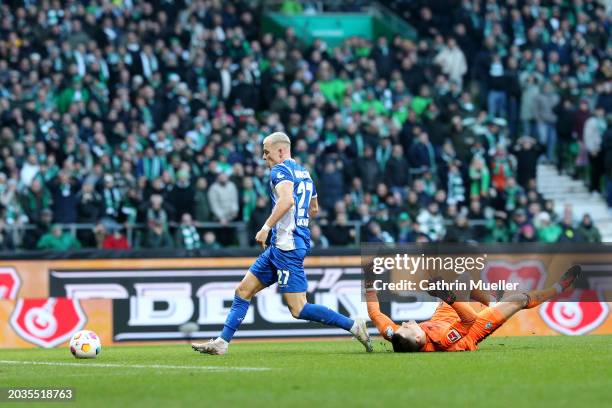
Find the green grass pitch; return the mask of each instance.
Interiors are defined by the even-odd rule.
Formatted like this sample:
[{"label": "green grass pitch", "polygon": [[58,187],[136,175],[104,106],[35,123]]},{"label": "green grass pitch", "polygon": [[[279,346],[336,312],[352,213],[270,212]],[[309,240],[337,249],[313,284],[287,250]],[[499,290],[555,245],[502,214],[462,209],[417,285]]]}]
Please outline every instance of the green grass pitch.
[{"label": "green grass pitch", "polygon": [[[460,353],[393,354],[381,339],[375,338],[375,353],[366,354],[355,340],[292,342],[236,342],[227,356],[210,356],[197,354],[187,345],[106,347],[99,358],[92,360],[75,360],[66,349],[0,350],[0,387],[73,387],[77,401],[65,403],[40,403],[35,406],[138,407],[188,407],[243,406],[247,407],[356,406],[414,405],[456,407],[539,407],[603,407],[612,405],[612,336],[570,337],[492,338],[483,343],[480,351]],[[16,403],[10,405],[24,407],[32,404]]]}]

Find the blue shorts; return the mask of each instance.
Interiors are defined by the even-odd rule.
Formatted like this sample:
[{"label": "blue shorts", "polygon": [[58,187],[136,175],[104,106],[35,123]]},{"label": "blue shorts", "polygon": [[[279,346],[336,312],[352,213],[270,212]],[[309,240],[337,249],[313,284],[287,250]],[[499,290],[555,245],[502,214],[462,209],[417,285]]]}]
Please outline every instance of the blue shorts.
[{"label": "blue shorts", "polygon": [[267,287],[277,282],[280,293],[297,293],[306,292],[308,285],[304,270],[303,263],[308,250],[304,249],[299,249],[288,251],[283,251],[275,247],[271,246],[261,253],[249,270],[252,273]]}]

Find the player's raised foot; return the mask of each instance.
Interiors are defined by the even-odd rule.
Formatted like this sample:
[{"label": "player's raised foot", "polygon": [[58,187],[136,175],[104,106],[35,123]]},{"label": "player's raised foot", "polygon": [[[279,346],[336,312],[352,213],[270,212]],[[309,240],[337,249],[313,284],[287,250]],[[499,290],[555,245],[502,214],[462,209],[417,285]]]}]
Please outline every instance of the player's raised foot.
[{"label": "player's raised foot", "polygon": [[362,319],[355,319],[352,327],[350,333],[365,347],[367,352],[373,352],[373,347],[368,333],[366,321]]},{"label": "player's raised foot", "polygon": [[227,353],[228,347],[228,342],[223,339],[219,337],[216,339],[212,339],[207,342],[203,343],[192,343],[192,348],[197,351],[203,354],[218,355],[223,355]]},{"label": "player's raised foot", "polygon": [[558,283],[561,287],[562,290],[565,290],[572,286],[572,285],[580,274],[582,270],[579,265],[574,265],[568,269],[561,277]]}]

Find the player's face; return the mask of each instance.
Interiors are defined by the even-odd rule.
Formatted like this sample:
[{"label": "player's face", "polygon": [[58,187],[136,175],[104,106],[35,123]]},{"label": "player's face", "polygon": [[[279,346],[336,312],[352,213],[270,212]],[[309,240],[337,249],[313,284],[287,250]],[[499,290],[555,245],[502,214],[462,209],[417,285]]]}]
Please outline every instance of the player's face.
[{"label": "player's face", "polygon": [[419,345],[423,346],[426,342],[426,334],[417,323],[413,320],[407,322],[403,322],[400,328],[395,332],[401,335],[406,338],[413,338]]},{"label": "player's face", "polygon": [[272,168],[273,166],[282,162],[280,149],[278,144],[272,145],[274,144],[264,143],[263,146],[263,155],[262,157],[266,162],[269,168]]}]

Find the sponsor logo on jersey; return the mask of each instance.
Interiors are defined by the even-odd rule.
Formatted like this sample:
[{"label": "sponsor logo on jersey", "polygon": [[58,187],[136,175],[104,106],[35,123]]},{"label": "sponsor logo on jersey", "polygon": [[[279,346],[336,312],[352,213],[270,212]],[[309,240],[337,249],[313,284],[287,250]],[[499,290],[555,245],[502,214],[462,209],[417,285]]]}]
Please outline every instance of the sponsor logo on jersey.
[{"label": "sponsor logo on jersey", "polygon": [[462,337],[456,329],[451,329],[447,335],[447,339],[452,343],[454,343],[460,340]]}]

